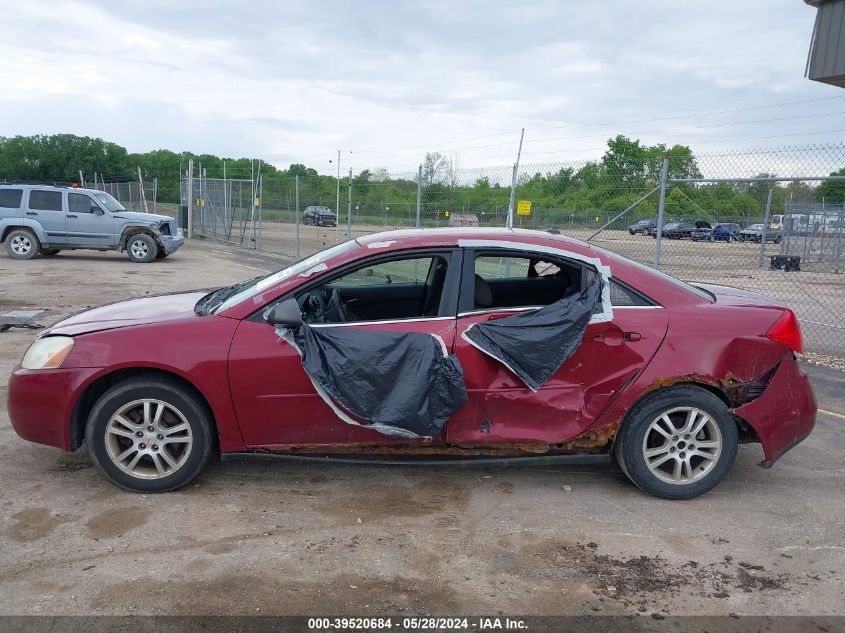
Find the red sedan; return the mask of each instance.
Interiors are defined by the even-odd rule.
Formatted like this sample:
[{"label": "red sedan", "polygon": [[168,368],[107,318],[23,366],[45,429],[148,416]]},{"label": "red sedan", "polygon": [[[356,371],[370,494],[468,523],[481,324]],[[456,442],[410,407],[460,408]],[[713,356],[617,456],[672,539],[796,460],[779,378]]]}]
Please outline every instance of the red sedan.
[{"label": "red sedan", "polygon": [[[58,323],[39,336],[10,376],[7,407],[15,430],[24,439],[73,451],[85,443],[96,467],[109,481],[129,490],[153,492],[177,489],[195,477],[216,451],[225,459],[269,454],[433,459],[566,458],[617,461],[636,486],[663,498],[690,498],[712,489],[730,470],[739,442],[760,442],[766,468],[810,434],[817,414],[814,393],[795,356],[803,344],[795,314],[763,297],[728,287],[688,284],[607,251],[563,236],[525,230],[440,229],[385,232],[340,244],[269,275],[209,293],[193,292],[137,299],[89,310]],[[420,425],[413,431],[372,421],[390,418],[365,394],[357,394],[373,418],[344,405],[360,383],[383,388],[398,407],[407,405],[406,388],[426,403],[413,409]],[[567,335],[538,344],[537,333],[554,333],[560,318],[534,328],[531,319],[556,309],[572,299],[592,302],[579,324],[573,315]],[[432,367],[449,368],[451,407],[436,425],[435,376],[428,370],[392,372],[391,367],[410,367],[433,348]],[[340,349],[366,339],[359,358],[303,353],[303,330],[312,338],[327,334]],[[505,352],[493,353],[478,338],[491,323],[505,332]],[[379,334],[424,336],[411,347],[400,345],[373,351]],[[518,363],[550,355],[559,357],[536,382]],[[316,358],[337,381],[328,386],[306,366]]]}]

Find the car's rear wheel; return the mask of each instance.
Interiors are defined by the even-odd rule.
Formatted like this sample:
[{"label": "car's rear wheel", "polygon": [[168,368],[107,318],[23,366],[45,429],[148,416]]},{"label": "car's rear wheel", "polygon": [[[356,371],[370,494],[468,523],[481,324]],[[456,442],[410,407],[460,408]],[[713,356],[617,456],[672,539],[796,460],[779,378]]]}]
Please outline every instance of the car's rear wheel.
[{"label": "car's rear wheel", "polygon": [[137,234],[128,238],[126,245],[126,251],[129,258],[132,262],[139,263],[148,263],[155,259],[158,252],[158,247],[154,240],[151,236],[144,234]]},{"label": "car's rear wheel", "polygon": [[163,492],[178,489],[194,479],[209,460],[213,443],[211,421],[204,405],[195,395],[174,381],[165,377],[148,376],[126,379],[115,384],[96,402],[89,416],[86,427],[86,441],[89,453],[96,468],[112,483],[127,490],[139,492]]},{"label": "car's rear wheel", "polygon": [[26,260],[34,258],[40,249],[40,243],[32,231],[28,229],[21,228],[12,230],[6,237],[5,243],[7,252],[11,258],[21,260]]},{"label": "car's rear wheel", "polygon": [[617,438],[614,453],[623,471],[639,487],[650,494],[667,499],[689,499],[708,492],[723,479],[734,462],[738,443],[737,427],[727,407],[717,396],[704,389],[693,386],[679,386],[660,390],[645,399],[630,410]]}]

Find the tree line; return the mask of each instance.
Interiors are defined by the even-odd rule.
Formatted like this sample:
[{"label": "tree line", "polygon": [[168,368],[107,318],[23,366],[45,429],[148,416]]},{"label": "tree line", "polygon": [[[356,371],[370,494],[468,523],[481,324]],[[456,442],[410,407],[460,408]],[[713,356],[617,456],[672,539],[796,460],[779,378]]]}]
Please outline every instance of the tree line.
[{"label": "tree line", "polygon": [[[145,180],[158,179],[158,201],[179,202],[179,181],[192,158],[197,175],[200,164],[208,178],[228,177],[249,179],[261,172],[265,208],[292,208],[295,175],[300,177],[300,208],[313,203],[336,207],[337,179],[298,162],[282,169],[257,159],[223,157],[162,149],[136,154],[117,144],[98,138],[61,134],[0,138],[0,181],[78,182],[80,170],[89,181],[96,175],[107,182],[137,180],[139,167]],[[603,215],[620,212],[658,184],[664,155],[668,155],[670,178],[701,178],[700,166],[689,146],[646,145],[622,135],[609,139],[602,158],[575,167],[523,168],[518,181],[517,198],[531,200],[535,210],[545,215],[573,211]],[[827,181],[815,186],[800,181],[785,183],[675,183],[667,192],[666,209],[670,217],[736,219],[759,217],[764,209],[770,187],[773,192],[773,213],[782,212],[785,202],[806,202],[845,203],[845,181]],[[510,194],[510,169],[493,170],[462,170],[455,161],[438,153],[427,153],[422,164],[422,206],[428,214],[431,210],[474,213],[498,213],[508,205]],[[354,206],[371,211],[391,205],[409,209],[415,206],[417,193],[416,173],[397,178],[385,169],[364,169],[351,177]],[[657,211],[656,193],[636,208],[636,215],[644,217]],[[341,209],[346,207],[348,179],[341,177]],[[835,173],[845,176],[845,168]]]}]

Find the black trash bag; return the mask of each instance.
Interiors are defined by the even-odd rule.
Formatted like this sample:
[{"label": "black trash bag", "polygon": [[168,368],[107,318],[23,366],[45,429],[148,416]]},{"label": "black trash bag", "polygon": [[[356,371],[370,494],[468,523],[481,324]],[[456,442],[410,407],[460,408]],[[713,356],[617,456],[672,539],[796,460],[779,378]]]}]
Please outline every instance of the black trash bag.
[{"label": "black trash bag", "polygon": [[348,328],[313,328],[303,324],[293,335],[293,341],[300,352],[303,368],[315,384],[346,411],[363,421],[363,425],[386,434],[399,437],[434,436],[439,434],[449,417],[467,401],[467,395],[462,368],[456,356],[446,354],[442,341],[432,335],[420,333],[359,330]]},{"label": "black trash bag", "polygon": [[461,335],[481,351],[504,364],[533,391],[537,391],[579,347],[594,309],[601,298],[603,283],[597,279],[578,294],[573,294],[547,306],[501,319],[474,324]]}]

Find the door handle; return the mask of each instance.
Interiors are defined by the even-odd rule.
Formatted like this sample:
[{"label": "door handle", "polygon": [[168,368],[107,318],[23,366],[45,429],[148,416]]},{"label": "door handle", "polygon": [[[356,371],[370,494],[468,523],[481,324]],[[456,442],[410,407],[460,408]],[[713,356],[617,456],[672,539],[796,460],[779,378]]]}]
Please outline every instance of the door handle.
[{"label": "door handle", "polygon": [[27,211],[26,214],[27,215],[35,216],[39,214],[38,213],[33,211]]},{"label": "door handle", "polygon": [[74,214],[68,214],[67,217],[70,218],[77,218],[78,216]]},{"label": "door handle", "polygon": [[624,333],[623,337],[626,342],[639,341],[642,339],[641,333],[630,331]]}]

